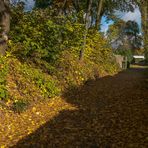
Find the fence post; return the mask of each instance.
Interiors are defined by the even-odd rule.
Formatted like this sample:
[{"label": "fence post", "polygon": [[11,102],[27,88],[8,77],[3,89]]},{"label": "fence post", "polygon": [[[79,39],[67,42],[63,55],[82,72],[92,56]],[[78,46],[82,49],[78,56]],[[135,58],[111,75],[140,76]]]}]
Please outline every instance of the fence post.
[{"label": "fence post", "polygon": [[122,69],[126,70],[127,68],[127,57],[125,55],[122,62]]}]

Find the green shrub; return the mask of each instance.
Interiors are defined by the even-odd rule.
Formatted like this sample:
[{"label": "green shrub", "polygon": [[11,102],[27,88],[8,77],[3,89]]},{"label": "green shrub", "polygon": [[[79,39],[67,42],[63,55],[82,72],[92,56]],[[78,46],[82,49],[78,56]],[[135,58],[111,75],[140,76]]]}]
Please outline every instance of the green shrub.
[{"label": "green shrub", "polygon": [[0,85],[0,99],[5,100],[8,98],[8,92],[5,86],[4,85]]},{"label": "green shrub", "polygon": [[[10,33],[11,37],[11,41],[9,41],[9,52],[17,58],[11,59],[11,71],[9,74],[10,81],[12,74],[15,78],[14,82],[11,84],[11,89],[9,89],[10,95],[14,100],[23,100],[24,98],[31,101],[35,98],[39,99],[44,98],[48,98],[56,96],[60,94],[61,88],[69,87],[73,86],[80,85],[89,79],[93,79],[97,76],[103,75],[105,73],[111,74],[116,73],[118,69],[116,64],[114,60],[112,50],[105,39],[101,35],[99,32],[93,29],[89,29],[87,36],[86,43],[86,47],[84,53],[84,57],[83,61],[79,62],[79,53],[83,46],[84,39],[85,25],[77,19],[76,20],[74,15],[64,16],[58,16],[54,15],[54,11],[49,9],[39,10],[35,10],[26,13],[22,11],[17,14],[18,9],[13,11],[12,12],[12,26]],[[11,92],[12,88],[15,90]],[[15,26],[13,20],[16,25]],[[18,87],[14,87],[14,85]]]},{"label": "green shrub", "polygon": [[13,108],[12,106],[13,111],[18,112],[16,113],[20,113],[26,110],[29,104],[27,101],[22,100],[18,100],[13,103]]},{"label": "green shrub", "polygon": [[38,86],[42,93],[45,98],[50,97],[48,98],[53,97],[54,97],[58,95],[59,95],[60,91],[60,87],[59,89],[57,86],[58,81],[55,79],[54,79],[49,75],[42,72],[42,70],[33,68],[28,66],[27,64],[21,64],[19,68],[20,73],[22,73],[23,77],[27,77],[25,78],[30,80],[30,82],[31,82]]},{"label": "green shrub", "polygon": [[4,74],[7,74],[7,77],[2,77],[4,78],[2,82],[1,80],[0,91],[0,98],[3,100],[8,101],[10,106],[9,106],[10,108],[13,103],[13,110],[17,111],[15,112],[20,112],[25,110],[27,107],[27,103],[26,105],[25,101],[30,104],[37,101],[42,101],[42,100],[57,96],[60,94],[60,88],[58,85],[58,80],[56,80],[56,77],[54,78],[49,75],[50,74],[45,73],[40,69],[33,68],[32,66],[24,63],[22,63],[17,59],[11,56],[5,60],[5,65],[9,65],[9,71],[8,71]]},{"label": "green shrub", "polygon": [[131,62],[133,59],[133,54],[131,50],[129,49],[118,49],[120,50],[116,50],[115,53],[116,54],[123,55],[121,56],[126,56],[128,61]]},{"label": "green shrub", "polygon": [[[13,26],[11,29],[10,33],[11,37],[11,41],[9,43],[10,48],[10,52],[11,52],[24,61],[29,61],[27,62],[32,63],[38,67],[47,71],[51,74],[54,69],[53,65],[54,65],[56,60],[58,59],[61,52],[62,51],[71,49],[76,51],[79,53],[80,48],[82,44],[84,29],[84,25],[76,22],[73,22],[73,18],[70,17],[68,18],[61,16],[53,16],[52,11],[46,10],[46,9],[41,12],[39,11],[41,10],[35,10],[29,13],[23,13],[22,11],[22,18],[18,19],[17,24],[17,26]],[[19,17],[16,13],[12,13],[12,18],[15,17],[13,18]]]},{"label": "green shrub", "polygon": [[[22,60],[35,66],[53,75],[57,71],[56,66],[58,62],[62,60],[61,57],[62,53],[67,52],[74,54],[74,60],[76,61],[82,48],[84,36],[85,29],[85,25],[81,22],[75,19],[75,15],[63,16],[56,16],[53,10],[47,9],[42,10],[35,10],[28,13],[22,12],[22,18],[18,19],[17,26],[13,26],[10,33],[12,37],[12,41],[10,43],[11,50],[10,51]],[[91,60],[96,64],[104,65],[108,64],[112,60],[108,61],[106,60],[111,59],[112,51],[106,40],[101,36],[101,34],[93,29],[89,29],[87,37],[87,42],[85,51],[84,55],[87,60]],[[19,17],[16,13],[12,13],[12,18]]]},{"label": "green shrub", "polygon": [[8,98],[8,92],[6,86],[6,80],[7,82],[6,78],[8,73],[8,65],[6,61],[6,58],[4,57],[0,57],[0,99],[5,100]]},{"label": "green shrub", "polygon": [[[25,64],[27,63],[22,63],[18,60],[15,58],[11,58],[10,61],[10,70],[9,77],[7,78],[14,76],[15,80],[13,78],[14,84],[13,83],[10,85],[16,85],[17,87],[18,92],[20,92],[25,95],[28,96],[27,98],[34,97],[32,98],[36,97],[38,98],[36,93],[34,95],[34,91],[35,92],[37,92],[39,96],[41,96],[44,98],[48,98],[56,96],[60,94],[60,88],[56,86],[58,86],[58,80],[56,80],[56,77],[54,78],[49,75],[50,74],[45,73],[40,69],[35,68],[30,65]],[[30,88],[31,86],[31,90]],[[30,94],[30,97],[29,96]]]}]

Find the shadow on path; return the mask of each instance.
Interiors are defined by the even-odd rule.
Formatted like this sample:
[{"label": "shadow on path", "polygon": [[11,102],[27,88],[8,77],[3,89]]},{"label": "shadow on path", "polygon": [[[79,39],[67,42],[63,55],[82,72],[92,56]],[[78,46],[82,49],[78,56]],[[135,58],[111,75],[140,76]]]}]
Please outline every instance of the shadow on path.
[{"label": "shadow on path", "polygon": [[77,110],[70,111],[66,110],[61,112],[58,116],[43,125],[33,133],[24,138],[17,143],[14,147],[27,148],[27,147],[32,148],[110,148],[114,147],[121,148],[129,147],[138,148],[146,148],[147,144],[146,141],[148,140],[147,133],[147,128],[148,122],[147,118],[148,112],[147,108],[148,100],[148,89],[144,86],[146,86],[145,81],[146,76],[144,76],[146,69],[131,69],[120,73],[112,77],[110,76],[105,77],[87,81],[84,85],[78,88],[71,88],[62,96],[67,102],[77,106]]}]

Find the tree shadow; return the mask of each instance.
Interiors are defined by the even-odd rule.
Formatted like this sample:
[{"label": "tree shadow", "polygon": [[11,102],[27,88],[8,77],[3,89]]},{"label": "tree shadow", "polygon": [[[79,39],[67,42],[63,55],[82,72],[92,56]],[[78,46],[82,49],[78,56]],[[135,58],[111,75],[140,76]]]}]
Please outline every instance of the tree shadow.
[{"label": "tree shadow", "polygon": [[94,80],[89,80],[83,85],[79,87],[75,88],[69,88],[62,96],[67,102],[77,106],[78,109],[73,111],[65,110],[60,112],[58,116],[57,116],[40,127],[34,132],[19,141],[16,145],[12,146],[14,148],[28,148],[69,148],[100,148],[123,147],[128,147],[130,146],[136,148],[146,145],[145,140],[146,132],[144,133],[146,126],[146,113],[144,109],[146,109],[145,104],[141,100],[141,96],[145,99],[147,94],[142,94],[144,90],[142,89],[140,84],[141,80],[136,80],[139,76],[136,71],[143,73],[144,69],[131,69],[120,73],[114,76],[108,76]]},{"label": "tree shadow", "polygon": [[146,60],[142,60],[138,62],[132,61],[132,65],[139,66],[148,66],[148,62]]}]

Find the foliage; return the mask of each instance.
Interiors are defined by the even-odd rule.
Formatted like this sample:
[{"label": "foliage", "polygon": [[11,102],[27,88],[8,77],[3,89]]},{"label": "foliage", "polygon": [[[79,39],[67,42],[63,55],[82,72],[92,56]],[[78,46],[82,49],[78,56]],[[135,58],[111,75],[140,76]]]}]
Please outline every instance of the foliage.
[{"label": "foliage", "polygon": [[56,85],[57,81],[53,79],[53,78],[46,74],[45,74],[39,69],[32,68],[28,66],[25,64],[22,65],[21,64],[19,68],[21,69],[19,69],[18,69],[26,79],[28,79],[33,83],[38,86],[45,98],[55,97],[55,96],[59,94],[60,90],[58,89]]},{"label": "foliage", "polygon": [[[17,27],[12,28],[12,30],[10,33],[12,37],[12,39],[9,45],[11,48],[11,52],[16,55],[23,60],[28,60],[35,64],[35,63],[39,66],[43,68],[48,68],[48,72],[52,72],[53,68],[53,65],[55,61],[58,57],[61,51],[72,47],[76,49],[77,48],[78,49],[79,48],[82,41],[83,31],[83,25],[82,25],[78,23],[73,23],[71,18],[70,17],[71,21],[67,20],[61,16],[62,17],[56,16],[51,18],[52,13],[48,10],[43,11],[37,10],[39,11],[34,11],[30,13],[25,13],[22,18],[18,23]],[[77,30],[76,32],[74,31]]]},{"label": "foliage", "polygon": [[[17,6],[12,12],[12,19],[16,18],[15,22],[12,21],[13,24],[10,32],[11,38],[9,41],[9,49],[10,55],[8,59],[9,67],[10,70],[7,76],[7,89],[9,93],[9,97],[11,101],[10,105],[22,108],[26,108],[24,104],[19,102],[16,105],[16,101],[28,101],[29,103],[39,101],[45,98],[49,98],[57,96],[60,94],[60,90],[68,87],[80,85],[89,79],[93,79],[96,77],[101,76],[105,74],[113,74],[118,71],[118,67],[114,60],[111,47],[110,47],[105,39],[101,35],[101,34],[93,29],[89,29],[86,38],[86,47],[83,61],[79,61],[79,53],[82,48],[83,38],[84,40],[85,25],[75,18],[77,16],[73,15],[66,16],[60,15],[61,16],[54,15],[55,11],[50,9],[38,10],[34,10],[31,12],[23,12],[22,9],[19,11],[20,15],[15,12],[19,10]],[[81,19],[82,15],[80,12],[79,16]],[[14,22],[16,25],[15,27]]]},{"label": "foliage", "polygon": [[125,49],[127,50],[119,49],[121,50],[117,50],[116,49],[115,54],[123,55],[121,56],[126,56],[128,61],[131,62],[133,59],[133,54],[130,49]]},{"label": "foliage", "polygon": [[8,98],[8,92],[6,86],[7,79],[6,76],[7,78],[8,68],[8,64],[6,62],[6,58],[4,57],[0,57],[0,99],[5,100]]},{"label": "foliage", "polygon": [[79,61],[79,55],[76,47],[75,50],[71,49],[63,51],[60,55],[55,65],[56,69],[56,74],[60,81],[61,80],[68,85],[72,86],[73,85],[79,85],[88,80],[89,79],[93,79],[96,77],[101,77],[99,76],[106,74],[104,73],[112,74],[116,73],[118,71],[118,67],[115,61],[114,62],[114,57],[112,53],[112,49],[110,47],[100,34],[92,29],[93,30],[89,30],[87,38],[85,53],[83,61]]},{"label": "foliage", "polygon": [[66,87],[70,87],[82,84],[82,82],[83,82],[92,77],[94,77],[93,73],[92,69],[93,71],[94,64],[87,60],[83,61],[83,63],[78,60],[78,55],[77,55],[72,52],[65,51],[63,52],[62,52],[60,57],[56,65],[57,69],[56,73],[57,77],[61,80],[63,86]]},{"label": "foliage", "polygon": [[[18,60],[14,58],[14,59],[12,58],[10,62],[10,68],[9,79],[11,82],[11,83],[8,84],[11,89],[13,89],[13,85],[17,86],[17,91],[19,95],[18,96],[23,99],[25,97],[31,100],[39,98],[48,98],[53,97],[57,95],[59,95],[60,91],[56,84],[58,83],[55,79],[48,75],[42,72],[42,70],[33,68],[30,66],[24,63],[24,64],[19,62]],[[9,93],[12,94],[12,97],[17,97],[17,95],[12,93],[12,91]],[[13,82],[12,84],[12,80]],[[31,86],[31,90],[30,88]]]},{"label": "foliage", "polygon": [[[102,70],[106,71],[111,74],[114,73],[116,73],[118,70],[118,65],[117,67],[115,60],[114,62],[114,58],[111,46],[108,43],[106,39],[101,36],[101,34],[96,31],[92,29],[93,30],[89,30],[89,32],[87,42],[87,58],[89,58],[91,62],[92,60],[97,66],[98,64],[98,68],[102,67]],[[89,52],[91,53],[88,53]]]},{"label": "foliage", "polygon": [[[139,102],[141,102],[141,94],[143,94],[143,103],[147,95],[142,81],[143,70],[132,77],[138,71],[133,70],[117,75],[101,78],[95,81],[91,79],[118,72],[118,67],[114,59],[111,47],[98,31],[93,29],[93,21],[85,35],[85,25],[83,21],[87,6],[87,0],[80,1],[66,0],[54,0],[56,9],[33,10],[32,12],[23,12],[23,7],[20,5],[12,10],[12,21],[9,44],[9,51],[7,57],[0,58],[0,99],[7,100],[6,104],[16,112],[20,113],[28,109],[25,113],[17,115],[0,107],[0,111],[2,111],[2,116],[0,124],[1,129],[0,134],[0,143],[1,147],[14,147],[17,141],[16,147],[24,147],[21,145],[34,145],[44,147],[51,147],[54,145],[61,147],[65,146],[70,147],[73,145],[77,147],[96,147],[100,146],[105,147],[119,147],[119,145],[125,145],[128,147],[137,147],[146,145],[145,138],[145,126],[139,129],[142,133],[137,133],[137,129],[143,120],[145,114],[145,110],[139,110],[145,108],[145,104],[139,108]],[[132,6],[132,4],[125,0],[117,1],[105,0],[102,11],[100,15],[106,14],[107,15],[115,9],[112,8],[121,8],[121,4],[125,2],[128,5]],[[36,6],[42,8],[48,5],[49,0],[36,0]],[[84,39],[85,38],[86,43],[83,61],[79,61],[79,53],[83,47]],[[72,90],[72,95],[66,94],[62,91],[63,97],[56,97],[61,93],[61,88],[65,90],[65,87]],[[125,55],[131,58],[131,50],[122,51],[117,54]],[[91,16],[95,19],[97,16],[92,9]],[[130,114],[131,110],[135,111],[131,122]],[[96,2],[101,2],[95,0],[91,9],[96,8]],[[135,94],[133,90],[137,89],[137,84],[141,88]],[[132,143],[136,135],[136,139],[139,143]],[[132,101],[133,93],[135,97],[134,105]],[[125,137],[129,137],[127,144],[123,143],[128,139]],[[71,131],[63,133],[63,130]],[[82,8],[82,13],[78,14]],[[71,89],[73,86],[77,89]],[[128,10],[125,6],[123,9]],[[65,6],[62,2],[66,2]],[[28,105],[32,106],[29,109]],[[126,82],[122,85],[120,84]]]},{"label": "foliage", "polygon": [[140,31],[140,29],[137,23],[138,22],[132,21],[124,22],[123,20],[117,19],[115,23],[109,27],[109,30],[107,32],[107,38],[109,42],[113,45],[113,48],[117,48],[117,49],[122,45],[125,49],[130,47],[133,52],[136,50],[141,48],[142,46],[142,37],[143,36],[139,35]]},{"label": "foliage", "polygon": [[125,22],[122,20],[115,17],[114,19],[115,23],[109,26],[109,28],[107,32],[107,39],[109,40],[110,44],[111,42],[121,38],[122,39],[124,34],[124,30],[126,22]]},{"label": "foliage", "polygon": [[35,7],[41,8],[45,8],[49,6],[47,5],[49,5],[51,0],[35,0]]},{"label": "foliage", "polygon": [[56,87],[58,86],[58,80],[55,78],[45,73],[40,69],[33,68],[31,65],[27,65],[26,63],[22,63],[17,59],[10,54],[8,54],[7,57],[1,57],[0,60],[0,69],[1,67],[0,76],[0,98],[1,100],[6,102],[7,107],[12,109],[17,112],[21,112],[25,110],[29,104],[35,103],[37,101],[42,101],[42,100],[57,96],[60,94],[60,87]]},{"label": "foliage", "polygon": [[28,105],[28,102],[27,102],[23,100],[16,100],[13,104],[13,109],[15,112],[20,113],[26,110]]}]

